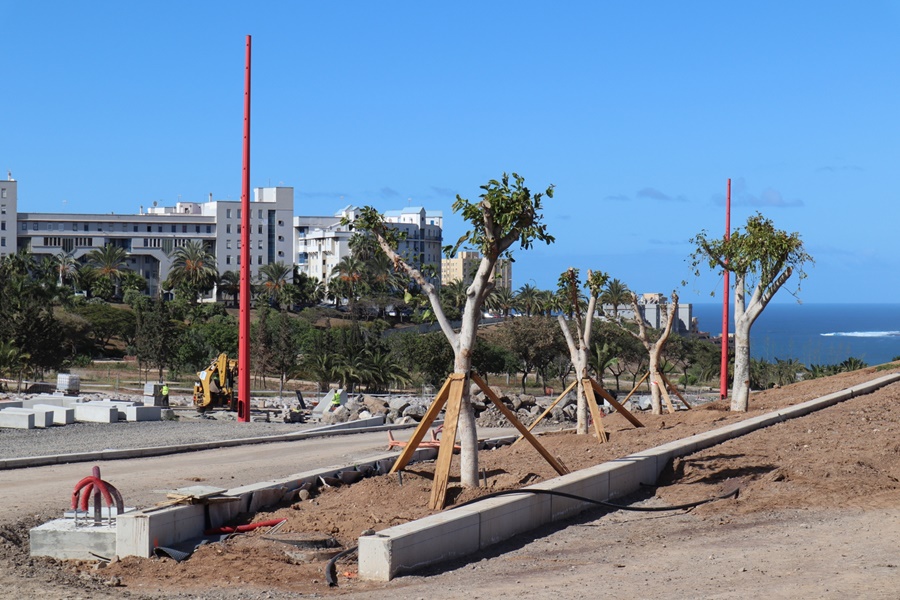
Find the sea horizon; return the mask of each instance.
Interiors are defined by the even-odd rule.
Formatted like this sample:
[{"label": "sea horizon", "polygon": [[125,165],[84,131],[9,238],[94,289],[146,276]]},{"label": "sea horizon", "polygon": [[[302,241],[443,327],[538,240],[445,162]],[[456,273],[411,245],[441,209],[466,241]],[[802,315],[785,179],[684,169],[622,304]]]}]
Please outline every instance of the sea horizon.
[{"label": "sea horizon", "polygon": [[[777,359],[796,359],[808,366],[812,364],[827,365],[840,363],[853,356],[873,365],[885,363],[900,355],[900,302],[838,303],[773,303],[766,307],[751,329],[751,357],[773,362]],[[692,314],[698,321],[699,330],[709,332],[712,337],[721,334],[722,303],[692,303]],[[729,314],[729,333],[734,331],[733,314]]]}]

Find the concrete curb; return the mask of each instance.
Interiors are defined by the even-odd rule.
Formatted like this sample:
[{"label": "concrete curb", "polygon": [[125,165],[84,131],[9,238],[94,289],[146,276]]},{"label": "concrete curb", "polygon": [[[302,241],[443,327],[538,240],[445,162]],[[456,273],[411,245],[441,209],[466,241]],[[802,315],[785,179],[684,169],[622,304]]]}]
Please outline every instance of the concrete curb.
[{"label": "concrete curb", "polygon": [[[413,428],[418,424],[400,425],[384,425],[382,416],[368,419],[318,427],[297,432],[258,437],[211,441],[177,445],[116,450],[108,450],[47,456],[0,459],[0,471],[4,470],[103,460],[113,460],[139,458],[246,445],[293,441],[324,437]],[[436,420],[435,427],[441,423]]]},{"label": "concrete curb", "polygon": [[[398,575],[413,572],[425,566],[461,557],[548,523],[569,518],[595,505],[573,499],[524,493],[488,499],[459,509],[452,509],[359,538],[359,577],[366,579],[387,581]],[[870,392],[900,380],[900,373],[895,373],[831,394],[790,407],[748,419],[714,430],[679,440],[559,477],[525,488],[559,491],[604,501],[632,494],[643,484],[655,482],[667,463],[675,457],[684,456],[756,430],[813,412]]]}]

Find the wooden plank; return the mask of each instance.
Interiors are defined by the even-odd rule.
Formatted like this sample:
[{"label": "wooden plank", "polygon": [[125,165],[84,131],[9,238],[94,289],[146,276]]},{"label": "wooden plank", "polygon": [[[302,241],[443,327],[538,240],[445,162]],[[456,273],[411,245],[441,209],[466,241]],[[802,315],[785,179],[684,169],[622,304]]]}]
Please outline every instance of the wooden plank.
[{"label": "wooden plank", "polygon": [[440,445],[435,466],[432,492],[429,505],[432,510],[440,510],[444,508],[449,480],[449,475],[454,449],[460,411],[465,383],[465,379],[452,378],[450,387]]},{"label": "wooden plank", "polygon": [[451,382],[456,374],[452,374],[447,379],[439,391],[431,405],[417,427],[412,436],[396,460],[389,473],[394,473],[405,468],[436,418],[446,403],[448,396]]},{"label": "wooden plank", "polygon": [[649,375],[649,371],[643,375],[643,376],[632,389],[622,402],[623,406],[637,390],[640,386],[647,378]]},{"label": "wooden plank", "polygon": [[669,388],[681,401],[688,409],[692,409],[692,408],[678,390],[676,386],[671,383],[664,373],[660,372],[660,375],[663,379]]},{"label": "wooden plank", "polygon": [[629,411],[620,403],[611,396],[605,389],[592,379],[589,380],[594,391],[602,397],[630,422],[636,427],[644,427],[644,425]]},{"label": "wooden plank", "polygon": [[477,374],[473,373],[470,377],[482,390],[485,394],[501,412],[548,462],[560,475],[566,474],[569,472],[567,468],[558,462],[540,443],[534,436],[503,403],[500,399],[486,384]]},{"label": "wooden plank", "polygon": [[602,416],[596,401],[590,380],[586,378],[582,380],[585,394],[585,399],[588,405],[593,422],[597,438],[601,443],[605,443],[609,440],[602,423]]},{"label": "wooden plank", "polygon": [[[578,380],[576,378],[566,389],[563,393],[559,395],[557,399],[527,428],[529,432],[541,422],[557,405],[577,384]],[[525,437],[520,435],[520,437],[511,445],[513,446],[519,443]]]}]

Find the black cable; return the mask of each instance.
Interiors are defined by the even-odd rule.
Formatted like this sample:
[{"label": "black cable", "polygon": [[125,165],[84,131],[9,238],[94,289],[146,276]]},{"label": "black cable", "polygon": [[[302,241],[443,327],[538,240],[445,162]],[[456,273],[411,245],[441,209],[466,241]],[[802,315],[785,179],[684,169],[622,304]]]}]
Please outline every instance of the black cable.
[{"label": "black cable", "polygon": [[659,512],[675,510],[684,510],[715,501],[739,496],[739,487],[731,492],[715,497],[679,505],[650,507],[622,505],[557,491],[536,489],[505,490],[496,492],[480,497],[450,508],[451,509],[463,507],[485,499],[507,495],[527,493],[542,495],[558,496],[619,510],[626,510],[644,512]]},{"label": "black cable", "polygon": [[329,587],[337,587],[337,581],[336,562],[343,557],[348,555],[357,550],[358,546],[355,546],[341,552],[330,559],[327,565],[325,577]]}]

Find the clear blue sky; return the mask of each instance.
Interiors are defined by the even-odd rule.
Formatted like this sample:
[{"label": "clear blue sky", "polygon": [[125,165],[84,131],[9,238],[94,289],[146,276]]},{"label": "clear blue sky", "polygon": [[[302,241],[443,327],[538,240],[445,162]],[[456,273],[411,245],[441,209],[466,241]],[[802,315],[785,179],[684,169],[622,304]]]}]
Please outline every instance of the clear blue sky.
[{"label": "clear blue sky", "polygon": [[414,204],[445,212],[445,241],[456,240],[464,226],[450,208],[456,193],[475,200],[482,184],[506,171],[518,171],[534,191],[555,183],[556,198],[547,202],[545,216],[557,243],[516,254],[514,287],[529,283],[550,289],[567,266],[605,270],[639,292],[680,290],[683,301],[706,302],[721,287],[716,273],[695,279],[688,268],[689,239],[701,229],[723,233],[726,178],[733,178],[733,226],[759,210],[783,229],[800,232],[815,261],[800,295],[805,302],[897,300],[898,296],[898,167],[900,136],[900,4],[892,2],[383,2],[0,2],[0,168],[19,180],[19,211],[137,213],[139,205],[240,197],[245,35],[253,35],[252,186],[284,185],[296,188],[296,214],[331,214],[345,204],[373,205],[384,211]]}]

